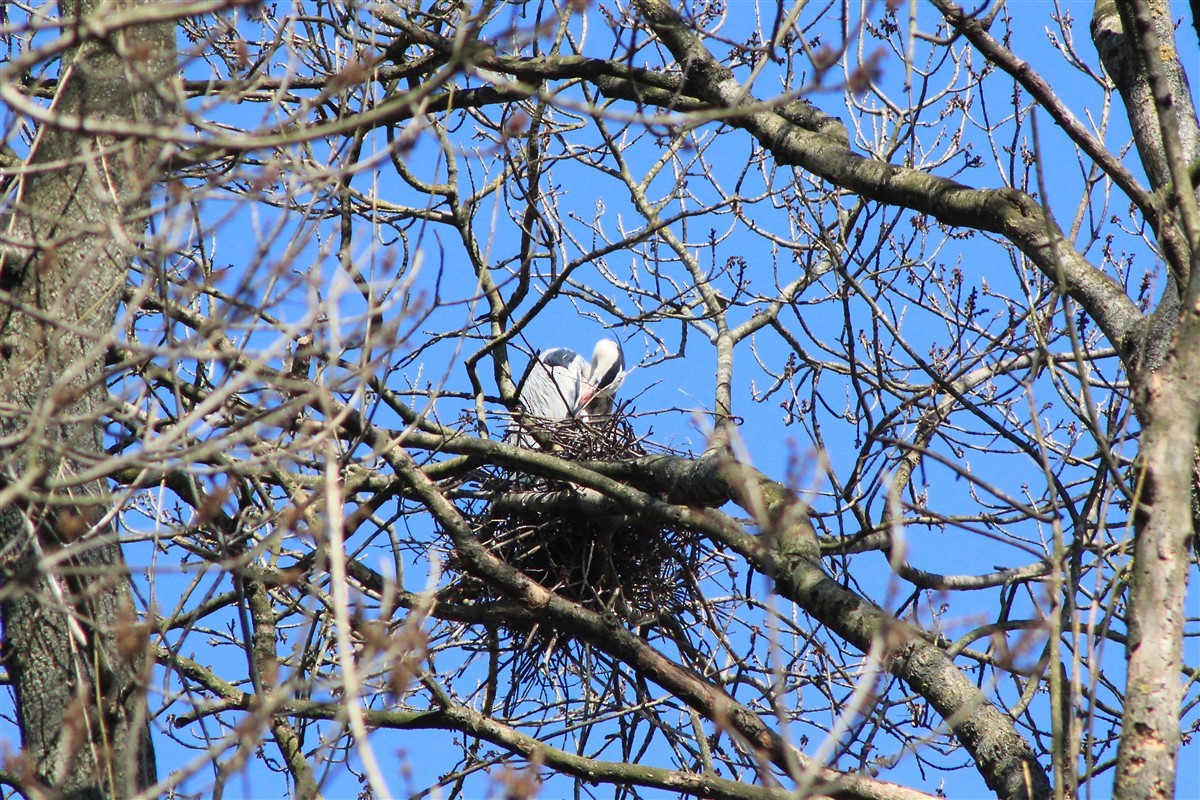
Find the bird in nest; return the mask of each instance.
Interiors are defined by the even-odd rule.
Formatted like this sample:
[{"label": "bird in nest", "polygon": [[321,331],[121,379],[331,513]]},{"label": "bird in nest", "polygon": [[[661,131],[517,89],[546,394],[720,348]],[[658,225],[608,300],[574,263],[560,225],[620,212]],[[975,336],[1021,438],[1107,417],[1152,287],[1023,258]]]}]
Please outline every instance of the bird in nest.
[{"label": "bird in nest", "polygon": [[[603,338],[596,343],[590,364],[581,354],[568,348],[556,347],[543,351],[530,366],[519,392],[519,402],[528,419],[550,421],[574,419],[590,421],[611,415],[614,407],[614,396],[626,376],[623,352],[618,341]],[[525,438],[510,432],[509,440],[522,443]],[[524,425],[528,428],[530,423],[527,419]]]}]

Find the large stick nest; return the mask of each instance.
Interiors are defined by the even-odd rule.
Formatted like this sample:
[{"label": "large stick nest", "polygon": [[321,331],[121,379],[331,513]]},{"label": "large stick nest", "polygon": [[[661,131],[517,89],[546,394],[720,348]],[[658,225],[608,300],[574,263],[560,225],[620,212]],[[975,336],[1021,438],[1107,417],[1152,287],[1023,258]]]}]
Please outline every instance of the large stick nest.
[{"label": "large stick nest", "polygon": [[[694,612],[700,594],[695,570],[704,558],[701,536],[625,513],[597,493],[562,480],[553,480],[515,471],[496,471],[480,482],[489,501],[472,516],[479,538],[499,557],[550,590],[591,610],[614,614],[633,627],[648,625],[675,627],[690,608]],[[619,413],[591,421],[528,419],[515,438],[521,446],[547,450],[568,461],[612,461],[636,458],[665,450],[638,438],[623,415]],[[517,649],[539,658],[570,657],[552,631],[532,627],[509,626]],[[500,599],[495,590],[478,578],[459,573],[454,594],[474,602]],[[451,556],[449,567],[458,573],[458,565]]]}]

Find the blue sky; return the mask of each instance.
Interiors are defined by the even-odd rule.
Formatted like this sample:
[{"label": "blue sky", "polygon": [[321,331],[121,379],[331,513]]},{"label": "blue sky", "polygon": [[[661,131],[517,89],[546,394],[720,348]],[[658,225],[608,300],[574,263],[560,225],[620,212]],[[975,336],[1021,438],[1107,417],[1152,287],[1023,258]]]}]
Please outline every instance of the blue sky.
[{"label": "blue sky", "polygon": [[[881,325],[894,324],[912,352],[892,343],[874,355],[906,364],[913,384],[930,381],[919,365],[940,360],[949,374],[988,362],[983,341],[955,342],[939,315],[969,303],[990,329],[1004,324],[1005,300],[1039,292],[1037,275],[987,235],[958,239],[906,212],[869,205],[862,210],[864,245],[846,250],[846,273],[826,272],[780,317],[788,331],[818,360],[837,362],[837,351],[865,352],[855,336],[892,338]],[[312,205],[306,215],[246,202],[234,191],[197,192],[196,214],[213,236],[196,236],[183,215],[180,234],[219,271],[218,285],[241,288],[280,320],[274,329],[253,326],[223,308],[248,353],[277,365],[296,330],[326,317],[321,349],[360,358],[363,304],[337,263],[339,197],[328,191],[328,176],[287,164],[265,196],[289,186]],[[587,353],[599,336],[618,336],[632,368],[623,387],[637,431],[678,450],[700,452],[713,403],[716,355],[700,324],[655,319],[641,328],[626,321],[652,300],[627,291],[630,275],[662,296],[692,280],[665,247],[653,240],[601,256],[579,268],[568,293],[549,304],[516,341],[522,353],[562,345]],[[877,521],[895,465],[880,455],[861,459],[868,422],[898,410],[898,398],[868,408],[855,405],[853,377],[833,369],[801,371],[768,399],[755,404],[787,364],[789,347],[767,329],[738,348],[733,395],[746,455],[757,468],[807,490],[823,533],[855,534],[860,523],[831,490],[834,475]],[[736,185],[744,217],[738,220],[727,205],[670,226],[723,294],[773,293],[824,256],[803,237],[856,208],[857,198],[843,194],[815,207],[777,205],[779,193],[812,180],[770,163],[753,164],[750,137],[709,123],[649,186],[649,195],[669,196],[686,182],[689,199],[664,204],[663,215],[699,209]],[[448,335],[457,330],[481,335],[479,291],[462,247],[447,227],[403,220],[404,212],[380,208],[372,222],[356,221],[352,260],[376,287],[404,335],[369,354],[392,390],[436,386],[446,393],[427,407],[448,425],[472,407],[463,363],[480,341]],[[966,145],[981,163],[956,155],[932,170],[978,188],[993,188],[1009,181],[1039,195],[1035,165],[1013,175],[997,141],[1032,150],[1031,127],[1012,121],[1011,82],[1000,77],[980,95],[968,89],[965,71],[939,75],[928,87],[962,97],[972,111],[947,123],[932,110],[895,162],[932,163]],[[948,515],[972,513],[994,501],[987,488],[1027,501],[1042,491],[1042,465],[967,413],[957,412],[961,452],[942,441],[933,447],[950,465],[926,458],[913,485],[925,506]],[[565,160],[545,184],[547,225],[557,236],[534,266],[547,274],[643,224],[623,184],[603,171]],[[1025,563],[1050,540],[1049,526],[999,521],[989,530],[930,522],[905,529],[909,561],[926,571],[972,574]],[[1013,47],[1049,79],[1078,117],[1107,122],[1106,142],[1118,148],[1129,138],[1120,108],[1104,109],[1098,88],[1067,67],[1050,39],[1064,40],[1049,18],[1049,2],[1009,2]],[[1049,372],[998,378],[985,390],[1009,399],[1011,419],[1024,425],[1036,413],[1050,436],[1071,440],[1070,380]],[[370,744],[396,787],[426,787],[449,766],[429,752],[453,746],[451,733],[376,732]],[[951,596],[924,595],[918,604],[925,621],[936,611],[951,639],[995,616],[998,603],[1008,602],[1014,617],[1032,613],[1045,596],[997,589]],[[1069,227],[1079,207],[1085,169],[1046,115],[1037,116],[1047,199],[1062,227]],[[496,192],[478,209],[472,224],[494,274],[500,277],[519,249],[521,197]],[[875,602],[907,614],[914,608],[882,554],[830,559],[830,570]],[[420,209],[427,199],[396,176],[383,135],[368,139],[354,189],[399,208]],[[133,571],[155,568],[159,583],[147,602],[169,610],[180,596],[229,590],[227,576],[211,570],[192,589],[193,572],[176,570],[147,544],[130,544]],[[940,759],[948,771],[923,774],[909,757],[880,777],[953,797],[984,796],[982,781],[960,753]],[[850,124],[855,148],[867,151],[887,124],[882,103],[864,98],[857,114],[848,112],[837,69],[808,100]],[[396,519],[397,535],[413,544],[402,551],[404,589],[424,588],[436,535],[427,518]],[[449,137],[463,187],[481,187],[497,170],[499,151],[464,127]],[[664,152],[640,124],[624,129],[620,104],[609,119],[632,174],[642,175]],[[398,159],[419,180],[446,180],[446,155],[425,135]],[[279,795],[280,779],[256,760],[227,786],[225,797]],[[193,633],[183,650],[239,676],[235,646]],[[892,53],[880,60],[880,91],[907,103],[912,75]],[[1090,5],[1061,2],[1086,63],[1097,68],[1087,31]],[[219,107],[207,115],[244,127],[272,123],[273,107]],[[385,536],[351,542],[369,566],[388,572],[395,560]],[[1112,248],[1138,257],[1127,279],[1135,286],[1152,266],[1145,243],[1126,231]],[[160,773],[183,767],[196,755],[159,735]],[[735,39],[756,22],[748,3],[731,2],[725,34]],[[814,48],[836,39],[838,20],[801,17]],[[326,378],[344,380],[349,403],[368,403],[354,370],[331,369]],[[599,143],[595,127],[549,148],[557,157]],[[353,796],[357,788],[351,776],[335,766],[328,796]],[[337,168],[344,154],[315,141],[312,162]],[[1110,645],[1103,659],[1109,678],[1123,682],[1121,651]],[[603,56],[609,47],[599,22],[591,22],[588,54]],[[125,518],[131,537],[155,533],[149,518],[131,512]],[[493,778],[481,773],[467,782],[474,797],[495,794]],[[751,300],[729,312],[730,325],[750,320],[761,303]],[[1194,743],[1184,750],[1182,775],[1200,768],[1200,751]],[[769,603],[769,585],[757,575],[748,581],[754,599]],[[780,88],[770,69],[755,84],[761,97]],[[1114,358],[1094,365],[1103,380],[1120,379]],[[933,8],[916,5],[917,24],[927,31],[934,25]],[[1197,64],[1195,43],[1183,28],[1184,64]],[[1123,216],[1125,202],[1115,196],[1097,217]],[[221,635],[237,640],[239,620],[220,619]],[[488,363],[478,372],[488,396],[497,393]],[[211,777],[203,772],[184,786],[203,795]],[[778,234],[775,244],[749,230],[747,219]],[[928,44],[916,41],[913,67],[925,68]],[[209,68],[198,58],[188,65],[189,77],[206,78]],[[569,783],[558,779],[541,796],[565,796]],[[780,614],[803,630],[813,624],[784,608]],[[849,69],[872,54],[869,48],[845,56]],[[671,754],[652,748],[648,761],[668,766]],[[814,711],[808,735],[833,720]],[[567,111],[583,102],[577,90],[561,98]],[[403,427],[381,410],[373,419],[385,427]],[[1020,691],[1008,684],[994,687],[1011,702]],[[445,653],[437,665],[446,671],[460,654]],[[430,335],[447,337],[433,347],[417,349]],[[230,457],[249,458],[246,447],[229,446]],[[1107,346],[1086,328],[1082,334],[1095,347]],[[1091,789],[1095,798],[1106,792],[1106,776]],[[905,264],[905,252],[920,252],[919,264]],[[282,58],[272,72],[281,77],[290,67]],[[1103,240],[1087,252],[1099,264]],[[749,643],[751,633],[739,628],[732,638]],[[518,376],[525,357],[510,350]],[[813,704],[808,688],[792,700]],[[188,371],[195,361],[184,356],[175,364]],[[1088,473],[1066,466],[1064,479]],[[1197,663],[1194,624],[1190,662]],[[811,411],[791,404],[814,399]],[[920,291],[907,279],[924,275]],[[1043,696],[1031,708],[1046,714]],[[1110,525],[1122,514],[1105,510]]]},{"label": "blue sky", "polygon": [[[638,301],[619,286],[626,275],[639,274],[647,286],[650,268],[682,286],[687,278],[664,247],[652,242],[631,251],[618,251],[579,268],[571,295],[552,302],[523,333],[522,350],[566,345],[586,353],[598,336],[618,335],[634,368],[621,392],[655,440],[698,453],[704,447],[705,414],[712,411],[715,353],[698,325],[687,331],[666,322],[651,327],[659,342],[589,300],[585,287],[631,315]],[[746,451],[756,467],[781,478],[798,467],[816,512],[830,533],[855,534],[858,525],[829,495],[830,485],[816,462],[825,458],[843,481],[859,456],[864,422],[848,420],[850,383],[835,373],[803,375],[795,389],[802,400],[817,379],[824,408],[793,422],[778,404],[788,390],[759,405],[748,400],[773,382],[743,347],[736,363],[734,397]],[[934,348],[955,348],[939,318],[921,304],[930,298],[894,285],[888,273],[899,253],[867,258],[849,272],[885,309],[861,301],[837,302],[847,287],[830,273],[804,293],[787,324],[813,351],[847,346],[837,338],[843,326],[870,334],[881,318],[891,318],[918,355],[929,359]],[[483,309],[460,246],[435,225],[411,226],[407,245],[421,269],[398,276],[393,225],[361,226],[355,245],[355,264],[381,286],[413,280],[410,306],[428,310],[415,325],[420,332],[469,330]],[[750,218],[781,231],[790,229],[765,192],[786,187],[798,177],[766,167],[745,169],[752,150],[748,137],[709,125],[696,131],[695,156],[682,155],[650,185],[650,192],[671,193],[687,178],[693,201],[667,204],[665,213],[686,211],[717,199],[719,188],[737,180]],[[621,184],[592,169],[563,164],[543,191],[554,196],[557,268],[640,223]],[[735,258],[744,259],[751,290],[770,294],[808,255],[771,245],[750,232],[725,209],[671,226],[699,261],[715,271],[715,286],[730,297],[738,290]],[[970,574],[1023,563],[1050,538],[1047,527],[1028,524],[971,537],[952,526],[910,527],[906,532],[909,560],[924,570]],[[1038,278],[989,238],[977,235],[966,241],[947,239],[924,265],[930,275],[961,271],[961,287],[945,287],[942,303],[963,302],[975,289],[983,315],[1002,313],[988,293],[1020,297]],[[317,232],[283,262],[303,266],[290,291],[270,287],[280,312],[295,322],[311,315],[314,291],[325,309],[337,308],[351,338],[362,309],[351,289],[337,283],[333,228],[313,223]],[[961,134],[983,161],[977,168],[956,157],[933,170],[977,187],[995,187],[1015,176],[994,166],[989,141],[971,124],[1012,131],[1014,146],[1032,147],[1030,128],[1012,126],[1009,83],[1001,79],[972,101],[973,114]],[[1036,491],[1039,465],[967,418],[960,438],[975,447],[958,466],[1015,498]],[[1045,4],[1011,4],[1014,18],[1037,14],[1037,25],[1017,28],[1012,45],[1057,84],[1072,86],[1066,100],[1079,116],[1095,115],[1098,92],[1067,70],[1047,41]],[[390,387],[438,385],[449,391],[464,391],[463,359],[476,345],[451,338],[408,361],[404,341],[392,353],[397,370],[388,377]],[[1040,117],[1042,165],[1050,166],[1049,201],[1063,225],[1069,224],[1082,190],[1082,169],[1046,117]],[[985,493],[956,471],[927,458],[917,480],[927,506],[948,514],[977,508]],[[1016,615],[1028,613],[1046,598],[996,589],[943,600],[946,631],[953,637],[974,626],[1004,599]],[[417,788],[446,768],[426,755],[432,742],[454,737],[424,732],[418,736],[377,733],[371,745],[389,771],[408,761]],[[475,233],[492,265],[516,253],[518,231],[511,219],[520,209],[519,199],[496,194],[475,216]],[[886,606],[911,611],[882,554],[866,554],[830,565],[860,591]],[[262,208],[224,224],[214,260],[230,266],[229,280],[238,280],[245,257],[237,231],[262,242],[274,228],[276,212]],[[950,796],[973,796],[982,791],[982,782],[970,767],[922,779],[910,759],[882,776],[932,791],[941,785]],[[1057,411],[1042,404],[1062,401],[1045,374],[1028,386],[1000,380],[993,391],[1015,393],[1011,413],[1028,421],[1030,397],[1052,427]],[[391,203],[416,206],[425,201],[393,177],[380,149],[379,170],[362,174],[356,184]],[[495,173],[496,151],[464,139],[454,141],[458,169],[477,187]],[[896,159],[937,161],[953,144],[931,111],[929,126]],[[869,147],[874,125],[872,114],[847,115],[843,94],[831,89],[809,95],[814,104],[860,126],[852,129],[853,142]],[[419,179],[444,180],[447,157],[426,138],[405,154],[404,162]],[[640,174],[662,155],[636,125],[626,132],[622,152],[634,174]],[[868,206],[867,233],[894,226],[897,240],[914,226],[913,215]],[[876,510],[883,501],[889,466],[875,457],[859,477]],[[771,370],[779,371],[788,355],[777,338],[765,334],[754,339],[756,356]],[[880,83],[894,97],[905,98],[907,74],[896,59],[883,59]],[[423,587],[428,563],[419,550],[404,564],[407,588]],[[275,782],[252,769],[241,779],[246,797]],[[434,407],[443,422],[471,404],[444,397]],[[1086,54],[1087,7],[1063,6],[1076,14],[1075,31]],[[1127,137],[1120,113],[1112,113],[1108,140],[1115,145]],[[828,223],[836,207],[853,209],[857,198],[847,196],[815,212]],[[962,77],[944,79],[933,87],[969,95]],[[751,318],[754,303],[730,313],[731,325]],[[467,784],[483,795],[493,780],[482,774]],[[407,532],[418,540],[432,533],[416,518]],[[278,241],[295,243],[294,223],[286,222]],[[1037,192],[1033,167],[1016,184]],[[1146,245],[1128,238],[1119,247],[1144,254]],[[729,35],[746,23],[733,6]],[[918,6],[918,24],[931,26],[930,9]],[[769,586],[754,578],[754,593],[765,599]],[[334,200],[313,192],[315,211]],[[480,374],[488,393],[496,391],[486,367]],[[1119,658],[1108,658],[1109,677],[1120,672]],[[969,346],[957,351],[965,367],[973,357]],[[272,336],[260,339],[269,362]],[[927,381],[913,362],[912,381]],[[888,408],[857,409],[878,416]],[[756,85],[773,89],[767,74]],[[926,614],[939,603],[928,597]],[[347,775],[333,787],[350,786]]]}]

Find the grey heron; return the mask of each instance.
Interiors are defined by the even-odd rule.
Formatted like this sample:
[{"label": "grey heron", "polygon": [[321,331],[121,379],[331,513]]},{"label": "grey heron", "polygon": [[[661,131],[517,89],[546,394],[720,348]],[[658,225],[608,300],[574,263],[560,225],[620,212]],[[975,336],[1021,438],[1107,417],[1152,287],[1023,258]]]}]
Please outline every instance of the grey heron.
[{"label": "grey heron", "polygon": [[617,341],[603,338],[595,346],[590,365],[579,353],[568,348],[558,347],[549,349],[541,353],[531,367],[520,389],[519,399],[524,412],[530,416],[548,419],[580,418],[586,420],[612,413],[615,393],[625,378],[623,351]]}]

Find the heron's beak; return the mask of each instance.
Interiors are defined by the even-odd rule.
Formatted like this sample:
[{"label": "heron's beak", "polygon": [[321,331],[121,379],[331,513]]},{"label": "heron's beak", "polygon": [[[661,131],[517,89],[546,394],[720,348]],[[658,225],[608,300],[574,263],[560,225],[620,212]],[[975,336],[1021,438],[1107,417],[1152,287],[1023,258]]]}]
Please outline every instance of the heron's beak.
[{"label": "heron's beak", "polygon": [[578,407],[580,411],[586,408],[598,393],[598,387],[588,386],[581,394],[578,401]]}]

